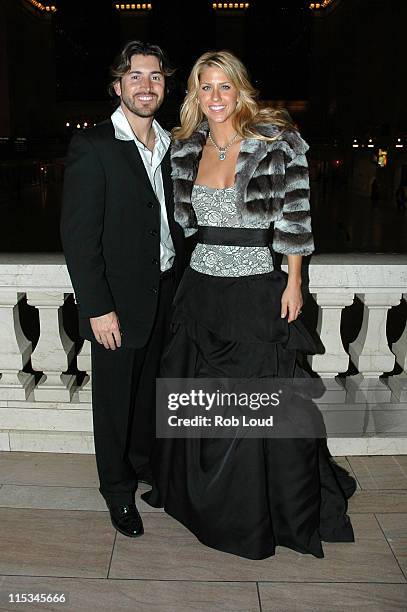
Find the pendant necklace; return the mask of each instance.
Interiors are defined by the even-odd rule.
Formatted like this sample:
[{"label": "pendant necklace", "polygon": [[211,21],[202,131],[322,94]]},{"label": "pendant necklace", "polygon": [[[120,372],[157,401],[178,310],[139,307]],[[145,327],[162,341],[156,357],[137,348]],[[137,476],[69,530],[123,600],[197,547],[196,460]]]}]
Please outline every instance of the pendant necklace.
[{"label": "pendant necklace", "polygon": [[228,143],[223,147],[219,147],[214,140],[212,136],[210,130],[209,132],[209,138],[214,147],[218,150],[219,154],[219,160],[222,161],[226,159],[226,153],[229,148],[234,142],[238,135],[237,131],[236,133],[230,142]]}]

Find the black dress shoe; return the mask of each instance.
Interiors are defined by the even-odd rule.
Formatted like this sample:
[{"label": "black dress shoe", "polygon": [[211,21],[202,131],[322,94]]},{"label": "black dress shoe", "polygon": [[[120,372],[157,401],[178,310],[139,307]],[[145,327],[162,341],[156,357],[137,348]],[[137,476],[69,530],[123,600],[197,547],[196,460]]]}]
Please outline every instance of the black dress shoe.
[{"label": "black dress shoe", "polygon": [[140,536],[144,533],[143,522],[135,504],[126,505],[116,506],[109,508],[112,523],[116,530],[128,537],[136,537]]}]

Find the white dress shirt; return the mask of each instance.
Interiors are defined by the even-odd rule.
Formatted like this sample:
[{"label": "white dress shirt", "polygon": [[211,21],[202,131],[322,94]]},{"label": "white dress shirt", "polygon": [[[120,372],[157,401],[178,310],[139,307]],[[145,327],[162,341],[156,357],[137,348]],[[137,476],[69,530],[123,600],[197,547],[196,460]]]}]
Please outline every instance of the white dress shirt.
[{"label": "white dress shirt", "polygon": [[120,105],[111,116],[111,120],[115,131],[115,138],[128,141],[133,140],[138,148],[146,170],[147,174],[160,206],[161,215],[160,228],[160,268],[162,272],[171,268],[175,257],[175,251],[169,228],[165,199],[161,168],[161,163],[170,145],[171,140],[169,133],[160,126],[156,120],[153,120],[152,126],[155,134],[155,142],[153,151],[150,151],[135,135]]}]

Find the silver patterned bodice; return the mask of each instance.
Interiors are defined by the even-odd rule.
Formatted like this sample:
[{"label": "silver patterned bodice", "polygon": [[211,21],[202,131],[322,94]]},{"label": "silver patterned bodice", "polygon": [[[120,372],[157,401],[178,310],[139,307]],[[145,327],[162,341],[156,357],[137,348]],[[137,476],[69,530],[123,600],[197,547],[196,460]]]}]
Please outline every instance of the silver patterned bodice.
[{"label": "silver patterned bodice", "polygon": [[[211,275],[232,277],[266,273],[273,270],[272,256],[268,247],[249,247],[202,244],[198,243],[193,252],[190,264],[191,268],[199,272]],[[194,185],[191,202],[196,214],[198,225],[207,226],[242,228],[257,228],[268,229],[270,222],[266,221],[262,223],[258,221],[242,223],[241,219],[236,207],[236,193],[234,187],[219,189],[201,185]]]}]

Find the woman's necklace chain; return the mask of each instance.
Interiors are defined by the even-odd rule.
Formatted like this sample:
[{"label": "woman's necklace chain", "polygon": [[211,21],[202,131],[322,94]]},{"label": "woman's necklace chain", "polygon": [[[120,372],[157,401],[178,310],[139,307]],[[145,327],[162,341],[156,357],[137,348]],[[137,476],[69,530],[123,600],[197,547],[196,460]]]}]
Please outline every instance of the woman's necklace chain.
[{"label": "woman's necklace chain", "polygon": [[219,154],[219,160],[222,161],[226,159],[226,153],[229,148],[235,141],[238,135],[237,131],[232,139],[232,140],[223,147],[219,147],[214,140],[212,136],[210,130],[209,132],[209,138],[214,147],[218,150]]}]

